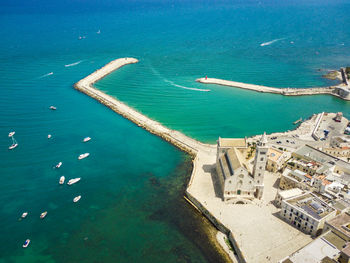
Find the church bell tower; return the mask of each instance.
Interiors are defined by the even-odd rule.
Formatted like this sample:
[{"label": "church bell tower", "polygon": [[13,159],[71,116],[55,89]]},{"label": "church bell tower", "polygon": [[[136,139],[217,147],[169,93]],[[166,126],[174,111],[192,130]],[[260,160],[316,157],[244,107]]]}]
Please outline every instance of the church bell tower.
[{"label": "church bell tower", "polygon": [[266,134],[265,131],[260,140],[256,146],[256,153],[254,162],[253,173],[254,182],[256,187],[256,198],[261,199],[263,194],[264,186],[264,176],[267,160],[267,153],[268,151]]}]

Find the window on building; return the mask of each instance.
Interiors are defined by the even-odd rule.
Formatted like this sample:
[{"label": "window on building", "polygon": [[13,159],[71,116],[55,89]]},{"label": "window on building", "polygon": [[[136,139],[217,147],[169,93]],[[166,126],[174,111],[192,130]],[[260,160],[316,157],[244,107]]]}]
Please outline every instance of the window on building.
[{"label": "window on building", "polygon": [[297,211],[296,213],[297,217],[299,213]]},{"label": "window on building", "polygon": [[291,212],[293,212],[293,208],[292,207]]},{"label": "window on building", "polygon": [[307,222],[305,222],[305,226],[307,226]]},{"label": "window on building", "polygon": [[309,218],[307,216],[306,221],[309,221]]},{"label": "window on building", "polygon": [[260,165],[259,169],[261,170],[262,168]]},{"label": "window on building", "polygon": [[263,156],[261,159],[260,157],[260,161],[263,161],[264,160]]},{"label": "window on building", "polygon": [[292,215],[292,213],[290,213],[290,218]]},{"label": "window on building", "polygon": [[313,229],[313,228],[312,224],[310,228]]}]

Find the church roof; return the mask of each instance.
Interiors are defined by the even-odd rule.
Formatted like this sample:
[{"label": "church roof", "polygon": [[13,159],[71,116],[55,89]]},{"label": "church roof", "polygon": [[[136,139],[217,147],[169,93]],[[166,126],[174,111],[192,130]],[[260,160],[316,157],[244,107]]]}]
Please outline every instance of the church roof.
[{"label": "church roof", "polygon": [[231,148],[227,150],[227,154],[229,161],[230,164],[233,170],[234,170],[238,169],[242,167],[248,170],[245,160],[244,156],[242,154],[238,149],[234,148]]}]

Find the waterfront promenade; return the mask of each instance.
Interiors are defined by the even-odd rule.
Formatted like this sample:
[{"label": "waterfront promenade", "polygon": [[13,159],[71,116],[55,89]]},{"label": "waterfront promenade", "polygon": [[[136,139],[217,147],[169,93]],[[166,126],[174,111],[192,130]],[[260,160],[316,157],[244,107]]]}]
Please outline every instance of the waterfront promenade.
[{"label": "waterfront promenade", "polygon": [[223,202],[216,186],[215,166],[217,149],[215,145],[205,144],[191,138],[178,131],[170,129],[140,113],[129,106],[93,87],[94,83],[119,68],[129,64],[137,63],[138,59],[130,58],[122,58],[113,61],[78,82],[74,85],[75,89],[88,95],[139,126],[160,137],[193,156],[193,169],[186,193],[186,199],[193,205],[229,238],[238,255],[233,261],[246,262],[275,262],[279,259],[285,257],[306,244],[310,241],[309,237],[281,220],[276,216],[277,210],[271,203],[277,191],[274,187],[277,177],[272,175],[266,177],[265,186],[271,191],[264,191],[264,200],[248,205],[239,205],[227,204]]},{"label": "waterfront promenade", "polygon": [[332,86],[328,87],[301,88],[277,88],[259,85],[251,84],[220,79],[214,78],[200,78],[195,81],[205,84],[213,84],[232,87],[238,88],[260,92],[265,93],[269,93],[278,94],[286,96],[292,96],[315,95],[321,95],[326,94],[335,96],[341,98],[345,100],[350,100],[349,91],[350,93],[350,88],[345,85],[341,84],[333,87]]}]

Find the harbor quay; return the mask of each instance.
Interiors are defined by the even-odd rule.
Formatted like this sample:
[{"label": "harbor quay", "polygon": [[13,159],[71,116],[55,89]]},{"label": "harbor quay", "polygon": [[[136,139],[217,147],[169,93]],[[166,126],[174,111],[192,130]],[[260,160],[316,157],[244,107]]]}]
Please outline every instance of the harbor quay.
[{"label": "harbor quay", "polygon": [[[193,139],[178,131],[172,130],[149,118],[127,105],[95,88],[94,83],[119,68],[129,64],[137,63],[138,59],[130,58],[121,58],[111,62],[75,84],[74,88],[98,101],[137,125],[158,136],[191,155],[193,159],[193,168],[184,198],[209,220],[222,234],[217,235],[219,243],[229,255],[233,262],[276,262],[285,258],[309,244],[322,230],[324,222],[318,226],[317,231],[311,231],[313,235],[306,231],[302,231],[300,224],[295,224],[296,219],[281,211],[281,207],[276,204],[276,198],[283,207],[292,202],[284,198],[288,195],[281,192],[281,187],[282,170],[292,165],[291,159],[299,162],[303,158],[311,158],[307,153],[314,153],[318,156],[330,155],[321,151],[325,147],[331,151],[336,147],[342,147],[337,144],[349,121],[342,117],[340,113],[322,113],[313,115],[308,120],[302,121],[295,130],[279,133],[259,135],[248,138],[219,138],[216,145],[206,144]],[[315,181],[311,181],[313,186],[293,185],[293,187],[301,187],[301,190],[293,190],[293,194],[301,192],[306,196],[311,196],[316,200],[320,200],[308,193],[313,190],[329,195],[327,187],[332,183],[323,184],[323,178],[319,183],[316,179],[322,175],[315,175]],[[328,163],[323,170],[328,172],[327,177],[330,182],[333,171],[338,172],[335,167],[341,166],[342,172],[348,174],[350,170],[342,157],[330,159],[323,157]],[[327,136],[323,135],[324,131],[334,126],[338,127],[332,131],[328,131]],[[336,212],[331,212],[330,217],[336,216]],[[333,186],[340,184],[334,181]],[[309,169],[309,164],[303,169]],[[344,137],[342,143],[348,139]],[[313,208],[313,202],[309,209]]]},{"label": "harbor quay", "polygon": [[213,84],[232,87],[266,93],[278,94],[286,96],[292,96],[315,95],[320,95],[325,94],[332,95],[345,100],[350,100],[350,87],[348,83],[347,77],[345,77],[344,83],[335,86],[325,87],[301,88],[277,88],[259,85],[251,84],[214,78],[210,78],[204,77],[206,78],[200,78],[195,81],[205,84]]}]

